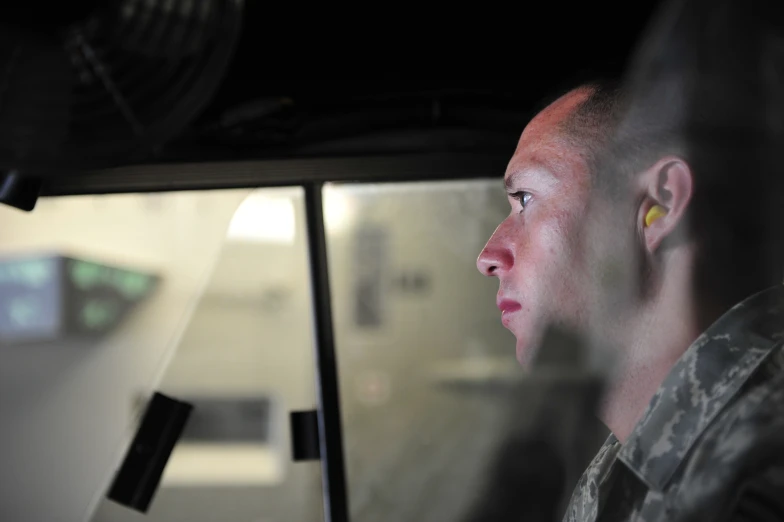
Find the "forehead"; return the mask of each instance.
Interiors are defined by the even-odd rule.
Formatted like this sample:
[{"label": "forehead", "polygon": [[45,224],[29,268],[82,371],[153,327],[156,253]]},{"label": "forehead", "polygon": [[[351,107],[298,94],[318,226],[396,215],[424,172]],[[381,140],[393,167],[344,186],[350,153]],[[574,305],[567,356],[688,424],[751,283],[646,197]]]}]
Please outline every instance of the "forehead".
[{"label": "forehead", "polygon": [[561,181],[588,181],[588,166],[584,156],[584,149],[568,137],[562,125],[586,97],[589,92],[577,90],[560,98],[537,115],[526,127],[506,171],[505,180],[508,186],[519,179],[531,177],[537,178],[546,177]]}]

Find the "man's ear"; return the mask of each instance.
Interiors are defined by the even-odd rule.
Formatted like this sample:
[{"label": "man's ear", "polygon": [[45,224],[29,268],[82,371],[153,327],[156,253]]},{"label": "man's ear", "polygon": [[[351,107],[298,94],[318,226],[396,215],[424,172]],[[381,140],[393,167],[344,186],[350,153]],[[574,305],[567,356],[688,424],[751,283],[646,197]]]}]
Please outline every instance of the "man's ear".
[{"label": "man's ear", "polygon": [[647,252],[654,254],[665,239],[673,235],[676,229],[683,219],[692,196],[694,183],[693,174],[690,167],[683,159],[676,157],[665,157],[658,161],[640,176],[642,196],[637,218],[637,226]]}]

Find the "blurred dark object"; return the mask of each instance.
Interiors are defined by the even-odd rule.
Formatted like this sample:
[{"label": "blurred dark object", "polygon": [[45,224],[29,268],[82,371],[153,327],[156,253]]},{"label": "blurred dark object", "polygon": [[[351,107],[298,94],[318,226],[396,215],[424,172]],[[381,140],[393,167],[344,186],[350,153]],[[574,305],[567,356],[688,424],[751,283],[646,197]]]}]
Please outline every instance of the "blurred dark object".
[{"label": "blurred dark object", "polygon": [[224,398],[202,397],[184,397],[189,404],[193,405],[194,410],[180,440],[191,443],[226,444],[246,443],[251,444],[270,444],[272,435],[271,430],[271,420],[272,405],[270,399],[262,397],[244,397]]},{"label": "blurred dark object", "polygon": [[36,255],[0,260],[0,345],[46,341],[55,341],[72,336],[97,336],[104,335],[119,326],[133,307],[151,294],[158,285],[158,277],[150,274],[84,260],[54,255]]},{"label": "blurred dark object", "polygon": [[192,409],[191,405],[168,397],[159,393],[155,393],[149,403],[135,437],[109,491],[108,498],[118,503],[143,513],[147,512],[161,479],[166,464],[174,447],[181,435]]},{"label": "blurred dark object", "polygon": [[21,210],[30,211],[34,209],[42,187],[42,182],[40,178],[22,176],[20,172],[15,170],[4,172],[0,172],[0,203],[8,205],[17,208]]},{"label": "blurred dark object", "polygon": [[[696,184],[691,225],[693,233],[702,240],[703,258],[699,267],[696,294],[707,297],[725,309],[757,289],[781,282],[784,265],[784,62],[784,4],[779,0],[684,0],[668,2],[646,36],[629,74],[630,106],[621,127],[621,139],[639,130],[642,121],[647,128],[646,140],[661,140],[661,145],[678,145],[695,171]],[[720,519],[781,520],[782,465],[781,419],[759,403],[754,408],[766,416],[759,425],[733,419],[733,430],[717,441],[709,438],[688,466],[683,484],[666,502],[668,506],[667,520],[711,521]],[[753,451],[747,453],[745,444],[753,436]],[[765,390],[766,402],[780,396]],[[728,512],[729,502],[737,503],[737,513]]]},{"label": "blurred dark object", "polygon": [[511,522],[515,521],[554,522],[560,517],[559,506],[563,493],[565,482],[565,469],[566,464],[550,442],[522,437],[510,437],[499,449],[492,467],[492,486],[485,491],[479,504],[465,520],[467,522]]},{"label": "blurred dark object", "polygon": [[[631,149],[643,162],[672,152],[686,158],[695,173],[695,188],[689,215],[691,233],[702,242],[696,292],[725,309],[754,292],[782,280],[784,263],[784,174],[784,3],[773,0],[683,0],[669,2],[655,19],[634,60],[628,76],[629,108],[621,123],[618,139],[620,156]],[[608,161],[618,162],[617,154]]]},{"label": "blurred dark object", "polygon": [[355,251],[353,272],[354,304],[353,309],[354,323],[358,328],[369,329],[379,328],[384,324],[386,289],[384,285],[385,275],[388,269],[389,233],[381,227],[375,226],[363,226],[355,234],[353,247]]},{"label": "blurred dark object", "polygon": [[504,521],[553,522],[560,519],[573,486],[598,448],[589,434],[595,431],[597,421],[595,417],[604,377],[588,368],[588,344],[574,333],[564,328],[553,326],[546,332],[533,367],[529,373],[515,380],[506,396],[508,425],[500,430],[501,436],[496,455],[486,471],[487,480],[478,502],[463,522],[500,522]]},{"label": "blurred dark object", "polygon": [[292,452],[292,459],[296,461],[319,460],[321,456],[319,431],[318,422],[318,415],[316,410],[290,412],[290,417]]},{"label": "blurred dark object", "polygon": [[26,175],[55,174],[75,170],[116,166],[148,157],[198,115],[213,95],[222,80],[233,52],[240,28],[242,0],[109,0],[86,2],[15,2],[0,9],[0,169],[14,169]]}]

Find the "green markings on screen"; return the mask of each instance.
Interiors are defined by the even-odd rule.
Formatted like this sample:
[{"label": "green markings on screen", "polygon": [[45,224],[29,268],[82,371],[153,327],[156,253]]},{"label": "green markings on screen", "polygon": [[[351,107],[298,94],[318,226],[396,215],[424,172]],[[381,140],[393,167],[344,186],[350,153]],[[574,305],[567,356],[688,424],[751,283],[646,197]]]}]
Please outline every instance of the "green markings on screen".
[{"label": "green markings on screen", "polygon": [[148,293],[153,283],[152,277],[147,275],[109,267],[85,261],[73,260],[70,264],[70,279],[76,288],[86,291],[99,286],[107,286],[117,289],[126,299],[136,299]]},{"label": "green markings on screen", "polygon": [[75,334],[100,334],[109,332],[118,326],[124,317],[134,306],[153,292],[159,281],[157,276],[58,255],[0,260],[0,335],[30,339],[47,339]]},{"label": "green markings on screen", "polygon": [[20,284],[31,287],[40,288],[51,282],[56,277],[57,267],[56,261],[52,259],[30,259],[3,263],[0,266],[0,284]]},{"label": "green markings on screen", "polygon": [[101,329],[113,323],[117,318],[119,314],[119,306],[117,302],[104,299],[99,299],[90,299],[85,303],[80,312],[80,321],[86,328],[94,330]]}]

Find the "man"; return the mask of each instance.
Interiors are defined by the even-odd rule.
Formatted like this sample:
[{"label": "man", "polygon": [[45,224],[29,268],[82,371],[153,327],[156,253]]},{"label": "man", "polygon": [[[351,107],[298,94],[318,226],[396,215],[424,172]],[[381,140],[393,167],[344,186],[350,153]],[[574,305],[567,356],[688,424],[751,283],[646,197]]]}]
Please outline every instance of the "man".
[{"label": "man", "polygon": [[611,347],[615,362],[599,415],[612,433],[582,477],[566,511],[566,521],[671,520],[784,520],[784,295],[779,218],[769,220],[763,186],[749,177],[766,169],[755,160],[753,143],[722,156],[718,141],[699,142],[681,117],[668,120],[654,109],[628,110],[622,92],[610,86],[587,85],[569,92],[544,109],[526,126],[504,177],[511,211],[492,236],[476,261],[480,272],[499,279],[498,303],[504,325],[516,336],[516,355],[522,366],[530,366],[546,325],[557,322],[584,333],[597,346]]},{"label": "man", "polygon": [[612,433],[579,481],[566,512],[566,521],[784,520],[784,226],[784,18],[779,1],[687,0],[670,2],[638,54],[626,88],[589,84],[567,93],[542,111],[526,126],[504,177],[512,211],[488,241],[477,262],[480,272],[499,279],[498,303],[504,325],[515,334],[517,358],[526,367],[533,360],[546,327],[554,322],[583,333],[596,355],[612,354],[614,359],[599,415]]}]

